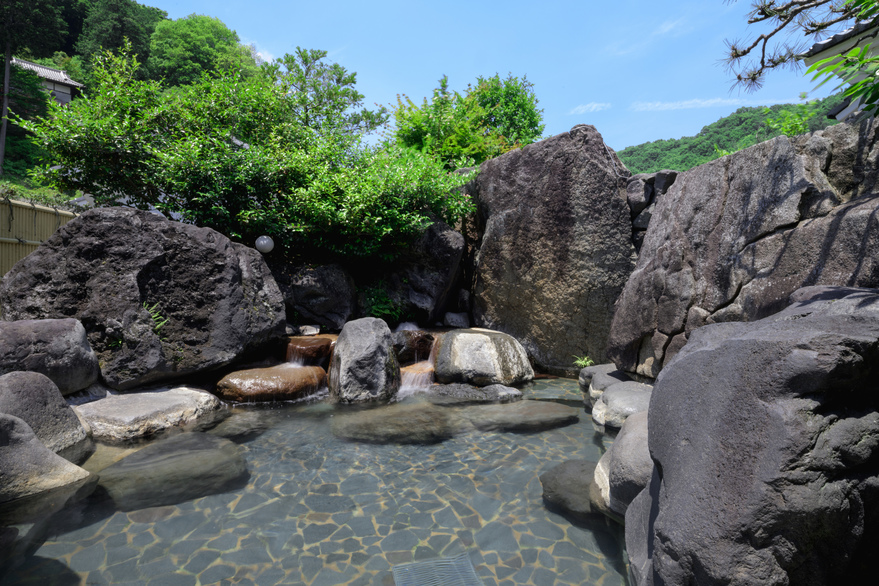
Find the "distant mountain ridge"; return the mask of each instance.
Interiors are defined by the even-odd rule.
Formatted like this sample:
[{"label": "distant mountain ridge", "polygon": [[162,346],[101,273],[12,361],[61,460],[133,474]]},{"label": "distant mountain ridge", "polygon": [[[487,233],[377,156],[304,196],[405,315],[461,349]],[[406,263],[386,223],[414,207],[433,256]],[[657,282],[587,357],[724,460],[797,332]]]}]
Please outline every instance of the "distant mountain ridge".
[{"label": "distant mountain ridge", "polygon": [[[726,117],[704,127],[697,135],[678,139],[659,140],[625,148],[616,153],[632,173],[650,173],[665,169],[684,171],[719,157],[714,147],[726,151],[734,151],[751,146],[779,135],[780,131],[770,128],[766,122],[767,117],[774,116],[785,110],[795,112],[800,104],[782,104],[769,107],[771,114],[767,114],[764,107],[743,107]],[[843,102],[844,98],[839,94],[805,103],[807,111],[815,113],[808,121],[809,131],[817,131],[838,122],[825,116],[828,112]]]}]

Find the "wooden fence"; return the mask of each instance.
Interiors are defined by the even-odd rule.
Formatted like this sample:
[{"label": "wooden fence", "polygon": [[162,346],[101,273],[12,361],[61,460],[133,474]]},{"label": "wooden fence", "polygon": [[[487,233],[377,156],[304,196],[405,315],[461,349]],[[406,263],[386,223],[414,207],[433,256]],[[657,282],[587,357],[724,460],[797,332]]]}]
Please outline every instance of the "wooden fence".
[{"label": "wooden fence", "polygon": [[16,262],[35,250],[40,244],[51,236],[57,228],[66,223],[77,215],[71,212],[14,200],[7,199],[0,199],[0,276],[5,275]]}]

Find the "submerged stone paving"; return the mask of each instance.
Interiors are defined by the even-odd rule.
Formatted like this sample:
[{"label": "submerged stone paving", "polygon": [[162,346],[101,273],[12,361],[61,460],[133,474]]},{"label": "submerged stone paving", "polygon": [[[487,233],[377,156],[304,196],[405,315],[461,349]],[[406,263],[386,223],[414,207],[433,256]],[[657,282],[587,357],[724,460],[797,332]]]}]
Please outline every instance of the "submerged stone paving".
[{"label": "submerged stone paving", "polygon": [[[4,578],[15,584],[122,584],[179,585],[232,584],[393,585],[392,565],[466,552],[486,586],[594,584],[608,586],[626,584],[621,528],[598,516],[577,527],[544,507],[539,474],[572,457],[596,462],[610,441],[596,432],[587,415],[572,425],[535,434],[472,432],[429,446],[367,444],[341,441],[331,436],[330,425],[337,408],[321,403],[270,408],[238,407],[214,432],[254,427],[254,434],[237,434],[251,475],[246,487],[234,492],[204,497],[177,505],[154,507],[126,513],[87,506],[43,523],[50,535],[39,538],[33,554],[12,560],[18,567]],[[20,527],[21,534],[35,533],[34,527]]]}]

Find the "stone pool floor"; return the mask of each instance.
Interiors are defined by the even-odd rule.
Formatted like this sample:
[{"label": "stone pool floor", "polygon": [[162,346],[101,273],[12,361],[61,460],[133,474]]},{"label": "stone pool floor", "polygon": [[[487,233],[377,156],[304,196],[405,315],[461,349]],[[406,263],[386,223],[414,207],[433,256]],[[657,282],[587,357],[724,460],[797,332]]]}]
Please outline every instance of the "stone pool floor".
[{"label": "stone pool floor", "polygon": [[[577,424],[535,434],[470,433],[430,446],[360,444],[339,441],[328,431],[335,407],[321,403],[263,408],[232,408],[232,415],[215,431],[238,430],[251,475],[246,486],[235,492],[209,496],[176,505],[109,514],[97,519],[84,518],[66,532],[46,538],[0,582],[12,584],[145,584],[161,586],[221,584],[393,585],[392,565],[467,552],[485,585],[622,585],[626,583],[622,528],[600,517],[577,525],[545,509],[539,475],[563,460],[577,458],[597,461],[610,440],[596,432],[586,412]],[[539,380],[523,392],[529,398],[582,400],[575,380]]]}]

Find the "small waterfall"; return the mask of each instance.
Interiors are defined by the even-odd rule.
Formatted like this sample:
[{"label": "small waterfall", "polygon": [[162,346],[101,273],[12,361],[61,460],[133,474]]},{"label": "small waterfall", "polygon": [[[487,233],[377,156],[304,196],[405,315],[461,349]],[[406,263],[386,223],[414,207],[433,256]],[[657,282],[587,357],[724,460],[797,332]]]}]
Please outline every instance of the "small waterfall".
[{"label": "small waterfall", "polygon": [[419,326],[413,322],[402,322],[395,328],[394,332],[420,330]]},{"label": "small waterfall", "polygon": [[292,342],[287,344],[286,357],[286,363],[292,366],[305,366],[306,363],[306,359],[301,347]]},{"label": "small waterfall", "polygon": [[316,336],[295,336],[289,338],[286,348],[286,362],[295,366],[318,365],[326,367],[330,355],[334,346],[336,336],[326,335],[320,335]]},{"label": "small waterfall", "polygon": [[407,366],[401,367],[401,387],[397,394],[398,399],[404,398],[419,393],[428,391],[434,380],[434,363],[428,360],[418,362]]}]

